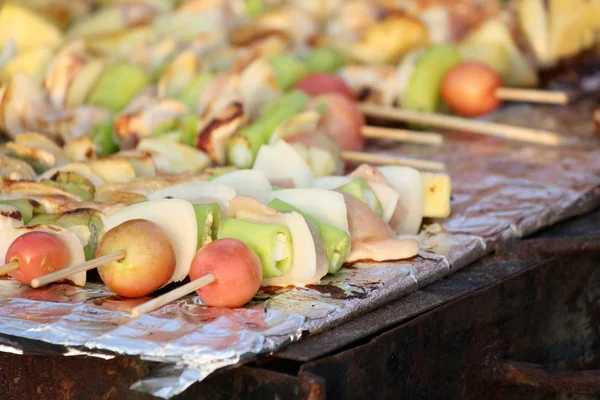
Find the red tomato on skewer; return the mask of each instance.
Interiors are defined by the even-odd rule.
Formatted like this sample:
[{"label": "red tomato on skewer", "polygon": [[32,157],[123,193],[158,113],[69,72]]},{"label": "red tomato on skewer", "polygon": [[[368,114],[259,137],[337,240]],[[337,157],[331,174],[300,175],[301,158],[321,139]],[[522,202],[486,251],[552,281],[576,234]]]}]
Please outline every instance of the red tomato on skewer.
[{"label": "red tomato on skewer", "polygon": [[32,279],[40,277],[69,266],[70,254],[67,246],[58,236],[45,232],[34,231],[19,236],[11,245],[8,249],[5,258],[5,263],[17,261],[19,266],[17,270],[10,272],[10,276],[22,283],[27,284],[31,284]]},{"label": "red tomato on skewer", "polygon": [[234,308],[243,306],[255,296],[260,287],[262,279],[262,266],[259,258],[247,245],[236,239],[227,238],[214,241],[201,248],[197,253],[191,265],[189,276],[192,281],[211,273],[216,277],[214,282],[197,290],[198,296],[209,306]]},{"label": "red tomato on skewer", "polygon": [[443,81],[441,95],[452,111],[459,115],[466,117],[475,117],[484,115],[493,112],[501,105],[501,101],[495,96],[495,89],[502,87],[502,78],[493,70],[484,64],[472,62],[468,62],[459,65],[448,72]]}]

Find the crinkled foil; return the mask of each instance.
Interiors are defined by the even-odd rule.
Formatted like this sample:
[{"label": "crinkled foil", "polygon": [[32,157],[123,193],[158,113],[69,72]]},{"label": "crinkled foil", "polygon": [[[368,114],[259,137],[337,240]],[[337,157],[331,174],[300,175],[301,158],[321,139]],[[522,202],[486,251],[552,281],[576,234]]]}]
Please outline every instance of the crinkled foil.
[{"label": "crinkled foil", "polygon": [[168,399],[216,371],[255,359],[259,355],[273,352],[305,335],[331,328],[435,281],[474,261],[490,251],[496,241],[524,236],[567,217],[585,212],[600,204],[600,150],[585,150],[539,147],[457,134],[452,134],[447,144],[440,148],[408,146],[390,148],[380,144],[375,150],[382,153],[424,156],[444,161],[449,165],[453,187],[453,215],[445,221],[430,221],[420,236],[422,251],[415,259],[389,263],[363,263],[344,268],[337,275],[325,278],[320,284],[299,288],[264,288],[250,305],[238,310],[206,308],[193,295],[136,319],[130,317],[129,310],[146,299],[124,300],[115,297],[101,285],[89,283],[84,289],[62,284],[34,290],[9,280],[0,280],[0,351],[89,356],[108,358],[122,354],[165,363],[156,372],[133,385],[133,389]]}]

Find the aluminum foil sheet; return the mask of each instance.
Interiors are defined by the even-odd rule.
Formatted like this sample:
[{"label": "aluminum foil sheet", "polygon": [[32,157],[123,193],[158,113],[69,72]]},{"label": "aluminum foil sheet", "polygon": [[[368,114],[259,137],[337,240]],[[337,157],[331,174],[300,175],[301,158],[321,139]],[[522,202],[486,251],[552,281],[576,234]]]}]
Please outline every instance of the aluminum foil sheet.
[{"label": "aluminum foil sheet", "polygon": [[119,299],[99,284],[89,283],[84,289],[62,284],[34,290],[9,280],[0,280],[0,351],[89,356],[108,358],[120,355],[127,355],[164,363],[152,375],[134,384],[133,389],[164,398],[172,397],[216,371],[243,363],[272,352],[307,335],[331,328],[429,284],[476,260],[492,250],[497,241],[524,236],[567,217],[585,212],[600,204],[600,148],[598,143],[588,149],[545,148],[457,134],[452,134],[448,143],[440,148],[421,148],[416,146],[388,147],[383,144],[371,149],[383,153],[425,156],[445,161],[449,164],[453,185],[453,215],[445,221],[428,221],[419,238],[423,249],[415,259],[391,263],[363,263],[344,268],[337,275],[325,278],[320,284],[299,288],[264,288],[248,307],[236,310],[205,308],[193,295],[136,319],[130,317],[128,310],[147,299],[127,300]]}]

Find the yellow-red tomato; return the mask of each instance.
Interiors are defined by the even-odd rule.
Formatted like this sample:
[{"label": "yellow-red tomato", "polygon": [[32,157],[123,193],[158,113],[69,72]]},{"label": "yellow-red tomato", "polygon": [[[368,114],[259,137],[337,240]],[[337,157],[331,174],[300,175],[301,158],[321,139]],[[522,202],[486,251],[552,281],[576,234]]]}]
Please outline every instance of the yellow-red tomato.
[{"label": "yellow-red tomato", "polygon": [[161,227],[151,221],[140,219],[126,221],[105,233],[96,250],[96,258],[121,250],[126,251],[123,259],[105,264],[98,268],[99,275],[105,284],[118,295],[131,298],[146,296],[168,283],[175,270],[176,264],[175,252],[168,236]]},{"label": "yellow-red tomato", "polygon": [[70,255],[68,248],[64,242],[57,236],[46,232],[34,231],[19,236],[11,245],[8,249],[5,258],[6,263],[17,261],[19,266],[17,270],[10,272],[10,276],[22,283],[30,285],[32,279],[37,278],[67,267],[69,263]]},{"label": "yellow-red tomato", "polygon": [[443,81],[441,95],[444,100],[452,111],[459,115],[466,117],[475,117],[484,115],[494,111],[500,106],[501,102],[495,95],[495,90],[502,86],[502,81],[500,76],[493,70],[484,64],[472,62],[468,62],[460,65],[454,68],[447,73]]},{"label": "yellow-red tomato", "polygon": [[255,296],[260,287],[262,279],[262,266],[259,258],[247,245],[236,239],[225,238],[216,240],[199,249],[192,263],[189,275],[191,280],[195,280],[210,273],[215,275],[216,281],[198,290],[197,293],[204,303],[211,306],[234,308],[243,306]]}]

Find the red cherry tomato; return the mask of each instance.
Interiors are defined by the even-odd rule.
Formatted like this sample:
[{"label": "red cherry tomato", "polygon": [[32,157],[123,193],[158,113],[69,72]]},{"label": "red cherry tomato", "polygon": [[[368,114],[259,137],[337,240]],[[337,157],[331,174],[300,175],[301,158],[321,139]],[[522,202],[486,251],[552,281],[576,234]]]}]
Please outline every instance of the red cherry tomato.
[{"label": "red cherry tomato", "polygon": [[65,243],[57,236],[46,232],[34,231],[19,236],[11,245],[8,249],[5,258],[5,264],[16,260],[20,267],[16,270],[9,273],[12,277],[22,283],[30,285],[32,279],[40,277],[64,268],[68,266],[70,255],[69,251]]},{"label": "red cherry tomato", "polygon": [[313,73],[308,75],[295,84],[295,88],[304,92],[313,97],[325,94],[337,93],[347,98],[352,101],[356,101],[356,96],[347,84],[339,77],[337,75],[324,73]]},{"label": "red cherry tomato", "polygon": [[475,117],[487,114],[494,111],[500,106],[501,102],[495,95],[495,90],[502,86],[502,79],[496,72],[486,65],[479,63],[470,62],[461,64],[448,72],[443,81],[441,95],[452,111],[459,115],[466,117]]},{"label": "red cherry tomato", "polygon": [[215,275],[216,281],[198,290],[197,293],[204,303],[211,306],[234,308],[242,306],[252,299],[259,289],[262,279],[262,265],[257,255],[245,244],[239,240],[226,238],[214,241],[203,247],[198,251],[192,262],[189,275],[191,280],[195,280],[210,273]]}]

